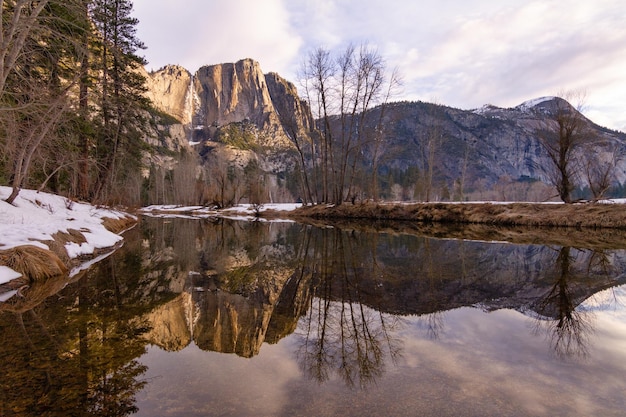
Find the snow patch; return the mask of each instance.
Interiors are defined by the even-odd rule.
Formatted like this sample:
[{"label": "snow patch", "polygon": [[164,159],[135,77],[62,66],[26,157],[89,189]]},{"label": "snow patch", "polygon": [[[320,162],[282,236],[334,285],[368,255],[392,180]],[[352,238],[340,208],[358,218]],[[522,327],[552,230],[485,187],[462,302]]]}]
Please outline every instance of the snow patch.
[{"label": "snow patch", "polygon": [[521,104],[517,106],[518,109],[524,111],[529,110],[542,103],[548,101],[555,99],[555,97],[553,96],[545,96],[526,101]]},{"label": "snow patch", "polygon": [[1,266],[0,264],[0,284],[3,284],[12,280],[18,278],[22,276],[23,275],[6,266]]},{"label": "snow patch", "polygon": [[499,108],[491,104],[485,104],[480,108],[472,110],[473,113],[480,115],[484,115],[492,111],[497,110],[502,110]]},{"label": "snow patch", "polygon": [[256,209],[252,204],[240,204],[233,207],[218,210],[214,207],[190,206],[162,205],[153,205],[142,208],[140,212],[151,217],[170,218],[174,217],[179,218],[195,218],[197,219],[210,217],[214,218],[216,217],[234,220],[255,221],[286,222],[292,222],[291,220],[281,219],[274,219],[268,220],[257,217],[255,211],[263,212],[267,210],[271,210],[281,212],[293,211],[302,206],[302,203],[270,203],[262,205]]},{"label": "snow patch", "polygon": [[4,302],[8,300],[18,293],[18,291],[17,290],[13,290],[5,293],[0,294],[0,302]]},{"label": "snow patch", "polygon": [[[53,235],[59,232],[68,233],[70,229],[81,231],[87,241],[81,244],[73,243],[67,243],[65,247],[70,258],[75,258],[82,255],[92,254],[95,250],[114,246],[124,238],[107,230],[102,223],[104,218],[119,219],[129,215],[118,211],[96,207],[86,203],[76,202],[60,196],[33,190],[22,190],[12,205],[4,201],[11,193],[11,188],[0,186],[0,250],[5,250],[24,245],[33,245],[46,250],[51,249],[44,242],[53,240]],[[0,272],[0,284],[10,276],[4,267]]]}]

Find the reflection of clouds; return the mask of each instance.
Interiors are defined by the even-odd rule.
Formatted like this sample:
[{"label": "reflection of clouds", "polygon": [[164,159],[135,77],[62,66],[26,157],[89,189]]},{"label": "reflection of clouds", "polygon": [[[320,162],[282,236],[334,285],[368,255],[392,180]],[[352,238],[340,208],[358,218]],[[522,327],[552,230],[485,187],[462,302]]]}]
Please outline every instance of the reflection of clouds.
[{"label": "reflection of clouds", "polygon": [[626,285],[610,288],[606,290],[595,293],[581,304],[579,308],[590,311],[605,311],[609,312],[611,311],[626,318],[626,309],[623,308],[626,306]]},{"label": "reflection of clouds", "polygon": [[578,307],[580,310],[595,312],[597,316],[602,316],[603,320],[598,320],[595,326],[595,333],[603,338],[603,343],[597,343],[597,350],[602,351],[596,355],[616,355],[623,354],[626,350],[626,285],[622,286],[608,289],[595,294]]},{"label": "reflection of clouds", "polygon": [[396,334],[402,345],[402,357],[382,375],[376,384],[363,391],[353,391],[337,378],[321,385],[306,381],[293,354],[299,342],[290,337],[275,345],[265,345],[258,356],[252,359],[201,351],[193,345],[166,358],[164,352],[151,348],[141,361],[150,367],[146,377],[149,381],[146,391],[138,396],[141,415],[168,415],[167,410],[196,410],[191,415],[206,415],[217,410],[230,410],[230,414],[251,415],[287,415],[292,411],[305,415],[460,415],[462,410],[469,410],[476,415],[567,415],[571,416],[614,415],[624,401],[626,362],[626,325],[619,322],[624,312],[598,312],[596,339],[591,356],[584,361],[557,359],[541,337],[531,336],[528,317],[511,310],[500,310],[488,313],[472,308],[462,308],[446,312],[445,329],[437,339],[431,339],[417,317],[402,318],[405,325]]},{"label": "reflection of clouds", "polygon": [[[600,392],[614,399],[622,398],[617,393],[626,389],[623,373],[626,369],[623,359],[624,350],[611,352],[605,355],[593,355],[590,359],[580,362],[569,360],[556,360],[541,338],[531,336],[528,327],[528,318],[512,310],[499,310],[488,314],[472,309],[465,308],[449,312],[446,321],[446,332],[436,341],[428,340],[418,322],[414,322],[413,331],[404,342],[404,365],[437,384],[442,391],[453,389],[450,401],[470,401],[480,407],[481,402],[501,402],[505,409],[518,410],[519,414],[603,415],[604,404],[597,400]],[[606,378],[613,381],[610,393],[606,393]],[[598,335],[597,346],[604,345],[604,335]],[[428,387],[418,383],[416,389],[432,390]],[[624,340],[626,333],[624,328],[619,339]]]},{"label": "reflection of clouds", "polygon": [[145,376],[148,381],[146,389],[138,396],[139,416],[170,415],[193,415],[208,415],[221,414],[225,410],[230,410],[227,415],[280,415],[280,411],[288,399],[289,391],[287,386],[302,376],[297,364],[291,356],[288,344],[266,345],[258,356],[252,359],[242,359],[236,356],[203,351],[193,344],[179,352],[169,353],[151,347],[141,361],[150,368]]}]

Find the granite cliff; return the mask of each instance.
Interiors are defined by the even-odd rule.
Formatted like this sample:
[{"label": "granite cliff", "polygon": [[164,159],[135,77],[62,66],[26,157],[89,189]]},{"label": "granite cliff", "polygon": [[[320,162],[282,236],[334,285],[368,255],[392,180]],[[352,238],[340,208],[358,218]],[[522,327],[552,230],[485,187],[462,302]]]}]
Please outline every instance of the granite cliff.
[{"label": "granite cliff", "polygon": [[237,62],[203,66],[193,74],[179,66],[172,65],[147,74],[147,95],[159,110],[172,115],[184,126],[190,140],[202,142],[218,140],[225,127],[232,124],[252,126],[255,139],[254,146],[267,147],[274,149],[288,149],[292,147],[288,134],[288,123],[295,123],[298,129],[311,130],[312,121],[307,104],[298,97],[296,87],[275,73],[264,74],[258,62],[250,59],[244,59]]},{"label": "granite cliff", "polygon": [[[555,106],[570,106],[563,99],[555,97],[546,97],[528,101],[512,108],[503,108],[487,105],[479,109],[465,110],[423,102],[401,102],[391,103],[384,108],[385,154],[379,166],[380,176],[388,175],[387,183],[381,186],[389,191],[383,197],[389,199],[419,199],[419,183],[432,164],[434,199],[458,199],[463,197],[458,193],[459,183],[463,184],[465,196],[470,195],[470,199],[543,200],[555,194],[550,184],[551,162],[538,137],[538,129],[550,122]],[[615,164],[612,181],[616,189],[626,182],[626,134],[601,127],[583,116],[582,120],[589,132],[589,140],[577,149],[573,156],[593,155],[599,166]],[[375,108],[368,117],[370,124],[374,126],[382,108]],[[402,194],[389,192],[394,184],[406,184]],[[578,178],[577,187],[584,187],[584,178]],[[482,195],[484,190],[497,190],[497,192]],[[532,187],[539,184],[543,185],[541,189]],[[365,160],[372,159],[366,155]]]}]

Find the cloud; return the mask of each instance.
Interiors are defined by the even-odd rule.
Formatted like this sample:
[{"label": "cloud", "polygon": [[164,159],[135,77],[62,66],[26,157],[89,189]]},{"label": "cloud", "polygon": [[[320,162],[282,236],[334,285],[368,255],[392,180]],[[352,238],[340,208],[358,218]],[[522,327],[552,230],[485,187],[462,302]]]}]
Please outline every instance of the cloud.
[{"label": "cloud", "polygon": [[[493,8],[481,14],[455,17],[455,22],[443,36],[431,37],[428,45],[423,44],[413,55],[416,59],[405,65],[400,61],[401,66],[408,75],[408,88],[415,97],[422,97],[434,94],[442,98],[443,103],[467,108],[476,107],[489,102],[498,105],[510,106],[539,95],[552,94],[565,89],[603,90],[607,85],[618,85],[623,99],[626,94],[623,81],[619,84],[620,74],[626,73],[626,26],[623,15],[615,10],[616,2],[599,2],[591,6],[572,1],[522,2],[499,9]],[[603,3],[610,7],[602,8]]]},{"label": "cloud", "polygon": [[169,63],[182,65],[193,71],[203,65],[237,61],[243,58],[252,58],[260,62],[265,71],[284,71],[296,55],[302,41],[299,35],[290,26],[289,17],[280,0],[269,0],[261,2],[254,0],[236,0],[224,1],[188,0],[184,2],[175,2],[164,0],[135,0],[135,13],[140,19],[138,36],[147,43],[146,57],[150,61],[148,67],[159,67]]},{"label": "cloud", "polygon": [[179,63],[191,69],[207,64],[231,62],[248,57],[258,60],[265,71],[275,71],[294,82],[300,64],[308,52],[319,46],[339,50],[350,44],[366,43],[377,48],[390,67],[398,67],[404,80],[404,93],[397,99],[429,100],[435,97],[441,103],[462,108],[475,108],[487,103],[508,107],[538,96],[553,95],[562,90],[587,89],[590,109],[602,119],[597,121],[614,128],[626,128],[626,116],[620,107],[626,100],[626,20],[622,0],[597,0],[593,2],[574,0],[466,0],[425,0],[418,2],[405,0],[269,0],[261,2],[254,0],[188,0],[177,2],[162,0],[135,0],[137,15],[140,19],[139,36],[151,48],[145,53],[153,68],[169,63]]}]

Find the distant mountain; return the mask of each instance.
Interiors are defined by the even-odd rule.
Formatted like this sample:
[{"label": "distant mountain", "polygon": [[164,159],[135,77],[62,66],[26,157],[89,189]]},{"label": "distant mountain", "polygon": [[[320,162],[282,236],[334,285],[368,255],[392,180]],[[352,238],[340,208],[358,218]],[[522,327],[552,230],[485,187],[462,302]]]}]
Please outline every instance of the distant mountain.
[{"label": "distant mountain", "polygon": [[[465,167],[465,189],[490,188],[505,178],[512,182],[519,181],[525,182],[534,181],[549,182],[546,168],[552,164],[537,137],[537,130],[550,116],[560,98],[548,97],[525,102],[514,108],[501,108],[490,105],[474,110],[463,110],[421,102],[402,102],[389,105],[385,112],[388,145],[389,153],[383,167],[405,170],[413,166],[425,169],[424,149],[428,146],[429,136],[435,132],[439,137],[434,156],[436,181],[450,186],[461,178]],[[592,152],[596,153],[600,159],[608,160],[615,153],[623,155],[626,150],[626,134],[605,129],[585,119],[595,136]],[[622,183],[626,182],[626,161],[621,160],[615,170],[615,182]]]},{"label": "distant mountain", "polygon": [[[482,198],[520,200],[542,200],[550,197],[549,174],[550,161],[537,136],[536,129],[548,120],[552,111],[565,101],[556,97],[544,97],[525,102],[514,108],[504,108],[488,105],[470,111],[423,102],[399,102],[388,104],[384,109],[384,154],[379,165],[381,197],[389,199],[421,199],[419,181],[432,163],[433,200],[445,199]],[[200,153],[209,152],[216,147],[227,146],[255,154],[265,162],[261,164],[265,170],[286,175],[296,167],[293,157],[294,147],[289,137],[296,131],[305,134],[311,131],[314,124],[308,104],[299,98],[295,86],[277,74],[263,74],[258,63],[249,58],[234,63],[204,66],[193,74],[180,66],[169,66],[148,74],[148,95],[159,109],[176,118],[184,131],[189,141],[200,142]],[[626,155],[626,134],[604,128],[584,119],[594,133],[593,147],[581,148],[580,152],[593,153],[601,163],[609,163],[614,157],[617,161],[613,181],[616,187],[626,183],[626,160],[620,156]],[[384,108],[378,107],[369,112],[366,122],[374,126]],[[366,146],[362,151],[365,161],[358,169],[363,173],[373,168],[367,164],[372,151]]]}]

